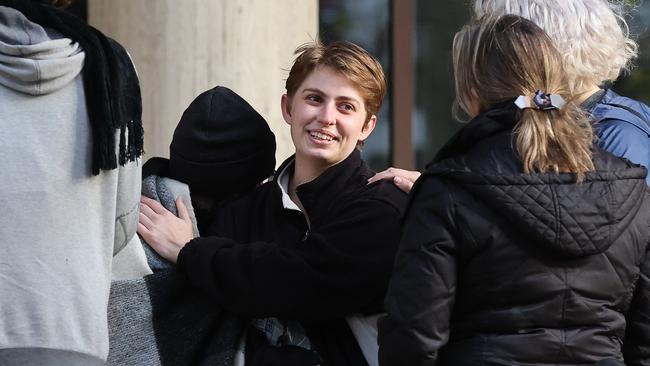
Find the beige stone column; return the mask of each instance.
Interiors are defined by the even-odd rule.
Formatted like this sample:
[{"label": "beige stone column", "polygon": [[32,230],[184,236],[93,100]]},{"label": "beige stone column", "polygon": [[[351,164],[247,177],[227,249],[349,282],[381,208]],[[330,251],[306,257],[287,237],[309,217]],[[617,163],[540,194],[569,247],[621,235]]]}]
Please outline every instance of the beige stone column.
[{"label": "beige stone column", "polygon": [[145,130],[145,149],[148,157],[157,156],[168,157],[168,147],[175,127],[183,111],[198,94],[216,85],[228,86],[242,96],[267,120],[276,137],[278,147],[276,157],[278,164],[293,152],[288,127],[281,116],[280,99],[296,46],[316,38],[318,30],[318,0],[88,0],[88,13],[89,23],[120,42],[129,52],[136,66],[140,78],[143,100],[143,119]]}]

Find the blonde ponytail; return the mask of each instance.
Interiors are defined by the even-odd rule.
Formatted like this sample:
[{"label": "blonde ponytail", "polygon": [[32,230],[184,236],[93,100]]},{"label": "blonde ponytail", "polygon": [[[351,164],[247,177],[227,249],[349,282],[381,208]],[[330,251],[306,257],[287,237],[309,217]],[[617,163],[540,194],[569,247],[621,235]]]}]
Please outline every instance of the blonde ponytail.
[{"label": "blonde ponytail", "polygon": [[521,95],[531,98],[539,88],[549,94],[560,95],[566,102],[561,108],[544,110],[532,108],[521,110],[520,118],[514,129],[515,147],[522,161],[525,173],[540,172],[562,172],[575,173],[578,182],[583,181],[585,173],[594,169],[592,159],[593,131],[585,115],[570,95],[568,79],[564,71],[561,57],[544,31],[530,21],[514,15],[507,15],[496,18],[484,17],[461,29],[454,38],[453,51],[457,103],[469,114],[485,111],[497,104],[514,100]]},{"label": "blonde ponytail", "polygon": [[548,110],[526,109],[521,111],[521,117],[514,130],[515,138],[515,147],[522,160],[525,173],[551,171],[556,173],[565,172],[571,172],[576,174],[578,182],[582,181],[585,173],[594,169],[591,157],[591,148],[593,141],[593,134],[592,129],[582,111],[573,103],[567,103],[559,110]]}]

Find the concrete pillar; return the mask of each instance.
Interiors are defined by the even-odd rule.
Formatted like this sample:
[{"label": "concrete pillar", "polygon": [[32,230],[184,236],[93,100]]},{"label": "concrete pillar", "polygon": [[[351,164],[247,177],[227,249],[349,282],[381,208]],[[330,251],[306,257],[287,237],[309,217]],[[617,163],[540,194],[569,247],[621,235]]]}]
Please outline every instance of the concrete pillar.
[{"label": "concrete pillar", "polygon": [[299,45],[314,39],[318,31],[318,0],[88,0],[88,17],[89,23],[120,42],[129,52],[136,66],[140,78],[143,100],[143,120],[145,131],[145,149],[147,157],[158,156],[168,157],[168,149],[174,129],[183,111],[198,94],[216,85],[228,86],[242,96],[267,120],[276,137],[278,148],[275,159],[280,163],[293,152],[288,126],[281,117],[280,100],[289,68],[294,58],[293,51]]}]

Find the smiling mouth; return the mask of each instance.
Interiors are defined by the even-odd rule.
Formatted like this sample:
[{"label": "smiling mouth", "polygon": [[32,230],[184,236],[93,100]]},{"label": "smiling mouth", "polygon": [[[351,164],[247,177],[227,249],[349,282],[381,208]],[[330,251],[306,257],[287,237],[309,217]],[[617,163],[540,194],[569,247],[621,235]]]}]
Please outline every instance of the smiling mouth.
[{"label": "smiling mouth", "polygon": [[315,131],[310,131],[309,134],[311,137],[317,140],[322,141],[337,141],[337,138],[333,136],[321,132]]}]

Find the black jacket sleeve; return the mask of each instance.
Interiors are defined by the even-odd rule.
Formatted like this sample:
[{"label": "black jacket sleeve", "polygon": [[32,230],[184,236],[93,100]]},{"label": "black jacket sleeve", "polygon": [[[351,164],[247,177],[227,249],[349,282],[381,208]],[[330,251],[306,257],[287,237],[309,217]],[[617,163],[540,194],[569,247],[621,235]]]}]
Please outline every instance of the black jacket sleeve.
[{"label": "black jacket sleeve", "polygon": [[456,243],[452,234],[455,229],[453,225],[453,200],[450,194],[450,189],[440,180],[428,178],[421,179],[414,189],[404,225],[403,234],[385,301],[387,316],[379,320],[379,362],[381,366],[398,365],[435,365],[438,357],[438,350],[448,341],[450,318],[455,296],[456,281]]},{"label": "black jacket sleeve", "polygon": [[649,244],[644,260],[641,265],[639,278],[635,288],[634,296],[626,318],[626,333],[623,348],[623,352],[626,365],[633,366],[650,366],[650,246]]},{"label": "black jacket sleeve", "polygon": [[210,294],[227,309],[240,314],[253,317],[264,317],[271,316],[318,322],[356,312],[361,312],[373,302],[381,307],[400,234],[400,212],[398,208],[378,199],[365,198],[345,205],[336,218],[315,228],[300,243],[279,243],[267,242],[239,243],[233,240],[217,236],[196,238],[187,244],[179,254],[178,268],[186,274],[193,285]]}]

